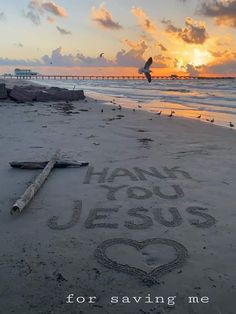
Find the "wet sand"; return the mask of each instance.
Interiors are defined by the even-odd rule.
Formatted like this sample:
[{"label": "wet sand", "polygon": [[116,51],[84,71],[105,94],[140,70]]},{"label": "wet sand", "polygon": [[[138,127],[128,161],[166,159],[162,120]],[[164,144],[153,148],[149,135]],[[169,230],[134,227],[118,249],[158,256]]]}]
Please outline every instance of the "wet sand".
[{"label": "wet sand", "polygon": [[[120,103],[107,105],[92,99],[85,101],[73,102],[70,107],[62,102],[29,104],[0,103],[0,173],[1,183],[0,198],[1,274],[0,289],[1,293],[0,304],[2,313],[46,314],[77,313],[152,313],[197,314],[234,313],[235,279],[235,208],[236,172],[235,162],[236,148],[235,131],[189,119],[161,116],[139,110],[117,109]],[[19,215],[10,216],[10,208],[39,172],[34,170],[18,170],[9,168],[9,162],[14,160],[21,161],[48,160],[59,147],[62,159],[89,161],[90,166],[79,169],[55,169],[30,205]],[[189,296],[196,296],[199,303],[189,304]],[[66,303],[68,294],[74,294],[73,303]],[[75,299],[80,296],[86,299],[84,303],[78,304]]]}]

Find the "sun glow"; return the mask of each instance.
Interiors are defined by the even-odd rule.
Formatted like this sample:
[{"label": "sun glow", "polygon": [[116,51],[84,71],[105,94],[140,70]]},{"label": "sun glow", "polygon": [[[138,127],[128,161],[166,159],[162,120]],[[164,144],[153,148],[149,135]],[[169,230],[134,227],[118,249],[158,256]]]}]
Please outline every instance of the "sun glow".
[{"label": "sun glow", "polygon": [[199,49],[195,48],[193,51],[191,58],[191,63],[195,66],[206,65],[208,63],[212,60],[212,56],[211,55],[207,50],[203,51],[202,51]]}]

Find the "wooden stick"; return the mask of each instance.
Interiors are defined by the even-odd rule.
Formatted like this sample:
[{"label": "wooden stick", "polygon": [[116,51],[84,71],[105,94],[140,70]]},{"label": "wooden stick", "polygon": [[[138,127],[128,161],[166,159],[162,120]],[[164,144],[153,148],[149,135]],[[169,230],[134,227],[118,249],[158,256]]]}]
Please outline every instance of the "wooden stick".
[{"label": "wooden stick", "polygon": [[[48,162],[49,161],[37,162],[39,161],[33,162],[22,162],[12,161],[14,162],[10,162],[10,166],[14,168],[23,169],[30,169],[28,170],[37,169],[41,169],[45,168],[45,167]],[[86,162],[79,162],[75,161],[73,162],[68,161],[64,160],[66,161],[61,160],[63,161],[56,161],[54,168],[79,168],[85,166],[86,166],[90,163]]]},{"label": "wooden stick", "polygon": [[53,156],[49,162],[47,164],[43,170],[37,177],[33,184],[32,184],[28,187],[24,193],[15,203],[12,208],[11,213],[18,212],[22,212],[23,210],[36,194],[37,192],[44,183],[47,178],[48,177],[56,162],[59,157],[59,151],[57,151]]}]

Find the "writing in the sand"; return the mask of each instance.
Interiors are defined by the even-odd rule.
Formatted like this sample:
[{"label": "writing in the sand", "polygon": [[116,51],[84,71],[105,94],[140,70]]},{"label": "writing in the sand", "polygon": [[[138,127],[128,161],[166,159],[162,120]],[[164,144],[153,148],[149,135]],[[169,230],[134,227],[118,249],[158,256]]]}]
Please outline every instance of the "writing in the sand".
[{"label": "writing in the sand", "polygon": [[[178,167],[163,167],[159,169],[152,167],[145,169],[138,167],[133,167],[132,169],[120,168],[111,169],[107,167],[99,171],[92,167],[89,167],[85,176],[83,183],[88,185],[92,183],[98,184],[98,189],[103,193],[101,197],[107,200],[107,205],[86,210],[86,215],[83,222],[86,229],[89,230],[97,228],[97,230],[125,228],[128,230],[144,230],[155,227],[158,232],[160,226],[171,228],[176,228],[184,223],[188,223],[197,228],[208,228],[214,225],[216,221],[214,217],[210,214],[208,208],[194,204],[188,203],[180,208],[172,205],[181,204],[177,201],[185,198],[185,192],[180,183],[186,180],[192,179],[189,173]],[[102,265],[113,270],[135,276],[148,286],[158,283],[159,279],[167,273],[183,266],[188,258],[188,251],[185,246],[178,242],[170,239],[162,238],[149,238],[142,241],[120,237],[106,240],[98,245],[94,253],[96,260]],[[164,248],[170,248],[174,250],[173,259],[148,271],[143,270],[131,265],[127,262],[123,264],[115,259],[110,258],[107,252],[108,248],[120,245],[135,249],[139,252],[151,245],[160,245]],[[82,200],[75,202],[70,221],[65,224],[58,224],[58,217],[52,217],[48,222],[49,228],[57,230],[63,230],[68,229],[79,223],[82,210]],[[133,204],[130,206],[125,204]]]},{"label": "writing in the sand", "polygon": [[109,167],[105,167],[100,171],[96,171],[93,167],[89,167],[83,182],[85,184],[90,184],[91,182],[95,182],[100,184],[108,182],[109,183],[113,183],[119,178],[121,178],[135,182],[140,181],[147,181],[149,177],[153,177],[159,179],[177,179],[181,177],[185,179],[190,179],[192,178],[189,173],[183,170],[178,167],[171,167],[173,168],[166,167],[162,167],[162,170],[158,170],[157,168],[150,166],[148,170],[137,167],[135,167],[131,170],[124,168],[115,168],[114,170],[110,171]]},{"label": "writing in the sand", "polygon": [[[185,197],[185,193],[181,185],[173,182],[176,179],[188,180],[193,178],[189,173],[178,167],[162,167],[160,170],[155,167],[150,167],[146,170],[139,167],[133,167],[132,169],[118,168],[111,170],[107,167],[97,171],[93,167],[89,167],[85,176],[83,183],[86,184],[96,183],[104,194],[104,196],[108,201],[117,202],[126,198],[140,201],[138,206],[128,208],[118,204],[115,206],[107,206],[96,208],[90,208],[84,222],[86,229],[103,228],[117,229],[122,226],[132,230],[148,229],[154,225],[161,225],[170,228],[175,228],[180,226],[186,222],[197,228],[208,228],[214,225],[216,222],[215,218],[209,213],[209,209],[200,205],[188,206],[178,208],[175,206],[169,206],[168,201],[174,201]],[[80,221],[80,214],[82,210],[82,201],[77,201],[73,209],[71,219],[68,223],[61,225],[57,224],[58,217],[52,217],[49,221],[49,227],[53,229],[69,229]],[[141,202],[155,197],[158,205],[158,199],[167,201],[164,206],[155,206],[150,209],[146,204],[139,204]],[[144,186],[148,178],[157,179],[155,183],[150,186]],[[170,184],[162,184],[163,180],[172,179]],[[123,179],[128,184],[121,184]],[[138,184],[142,181],[142,185]]]}]

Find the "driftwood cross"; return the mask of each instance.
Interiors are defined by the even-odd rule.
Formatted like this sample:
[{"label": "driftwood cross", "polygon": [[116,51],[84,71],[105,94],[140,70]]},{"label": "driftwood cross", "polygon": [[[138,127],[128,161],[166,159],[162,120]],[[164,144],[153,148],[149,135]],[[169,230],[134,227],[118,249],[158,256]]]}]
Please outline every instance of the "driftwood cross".
[{"label": "driftwood cross", "polygon": [[37,177],[33,183],[28,187],[24,193],[14,204],[11,210],[11,213],[18,212],[22,212],[23,210],[29,203],[34,197],[46,180],[51,172],[53,168],[78,168],[84,166],[86,166],[90,163],[86,162],[81,162],[59,161],[59,151],[57,151],[52,157],[49,161],[37,162],[10,162],[10,166],[14,168],[25,169],[43,169],[41,173]]}]

